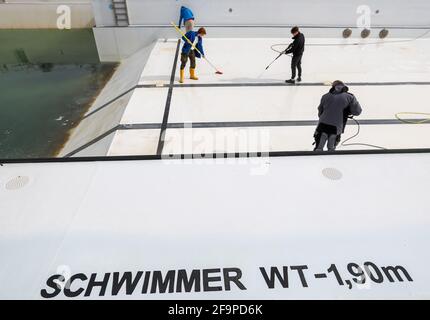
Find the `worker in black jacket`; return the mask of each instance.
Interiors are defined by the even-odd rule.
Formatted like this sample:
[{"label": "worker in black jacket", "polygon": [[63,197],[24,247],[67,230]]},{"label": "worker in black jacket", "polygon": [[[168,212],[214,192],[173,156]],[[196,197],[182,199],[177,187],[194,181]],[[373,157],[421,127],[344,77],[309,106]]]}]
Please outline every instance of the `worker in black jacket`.
[{"label": "worker in black jacket", "polygon": [[304,51],[305,43],[305,38],[303,34],[302,34],[297,26],[290,29],[293,36],[294,42],[289,46],[285,52],[285,54],[293,54],[291,64],[292,74],[291,79],[284,81],[288,83],[294,84],[296,76],[296,68],[298,71],[298,76],[297,81],[299,82],[303,80],[301,78],[302,72],[301,62]]}]

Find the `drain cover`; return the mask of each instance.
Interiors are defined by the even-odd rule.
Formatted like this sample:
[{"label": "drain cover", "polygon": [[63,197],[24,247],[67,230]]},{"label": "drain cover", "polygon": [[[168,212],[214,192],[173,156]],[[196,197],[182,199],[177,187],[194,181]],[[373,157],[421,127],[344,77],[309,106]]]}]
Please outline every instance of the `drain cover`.
[{"label": "drain cover", "polygon": [[29,177],[25,176],[18,176],[10,180],[6,183],[5,188],[8,190],[16,190],[20,189],[24,187],[28,184],[30,180]]},{"label": "drain cover", "polygon": [[342,171],[341,173],[338,169],[332,168],[326,168],[322,170],[322,175],[331,180],[340,180],[343,176]]}]

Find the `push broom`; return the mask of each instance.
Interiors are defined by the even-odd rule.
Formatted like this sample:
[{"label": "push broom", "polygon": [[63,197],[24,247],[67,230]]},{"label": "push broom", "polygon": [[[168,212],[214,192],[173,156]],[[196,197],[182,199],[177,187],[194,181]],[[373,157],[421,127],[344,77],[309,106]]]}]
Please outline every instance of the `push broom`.
[{"label": "push broom", "polygon": [[216,72],[215,73],[219,75],[220,75],[224,74],[220,71],[206,58],[186,36],[184,32],[180,29],[179,28],[175,23],[171,22],[171,24],[181,35],[192,47],[195,50],[201,55]]}]

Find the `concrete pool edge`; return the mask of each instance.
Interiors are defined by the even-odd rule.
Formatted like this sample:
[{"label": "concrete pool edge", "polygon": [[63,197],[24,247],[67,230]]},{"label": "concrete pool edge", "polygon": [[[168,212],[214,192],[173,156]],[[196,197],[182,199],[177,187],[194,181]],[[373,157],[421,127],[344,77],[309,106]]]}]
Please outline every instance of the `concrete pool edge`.
[{"label": "concrete pool edge", "polygon": [[[58,154],[59,157],[66,155],[76,149],[92,140],[120,123],[123,114],[134,90],[139,81],[140,76],[155,45],[155,41],[152,45],[147,46],[123,61],[119,65],[109,81],[106,84],[79,124],[71,131],[69,139]],[[106,154],[111,143],[108,139],[101,148]],[[102,107],[103,111],[99,112],[90,119],[87,116]]]},{"label": "concrete pool edge", "polygon": [[125,161],[136,161],[177,160],[193,160],[216,159],[265,158],[288,157],[302,157],[325,156],[354,156],[367,155],[408,154],[412,155],[417,154],[426,154],[430,153],[430,148],[424,148],[414,149],[367,150],[337,150],[333,152],[321,151],[307,151],[261,152],[246,152],[224,153],[189,154],[138,155],[128,156],[87,156],[69,157],[47,158],[6,159],[0,159],[0,167],[7,164],[45,163],[102,162]]}]

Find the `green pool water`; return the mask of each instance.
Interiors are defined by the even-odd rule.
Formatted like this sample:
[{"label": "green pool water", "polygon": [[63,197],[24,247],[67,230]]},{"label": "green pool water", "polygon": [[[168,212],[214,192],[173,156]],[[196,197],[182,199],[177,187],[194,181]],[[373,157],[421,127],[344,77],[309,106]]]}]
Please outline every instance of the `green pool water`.
[{"label": "green pool water", "polygon": [[0,159],[15,158],[27,158],[54,157],[67,140],[69,131],[78,124],[84,114],[115,70],[116,64],[103,64],[99,62],[92,31],[87,29],[72,31],[48,30],[0,30],[0,99]]}]

